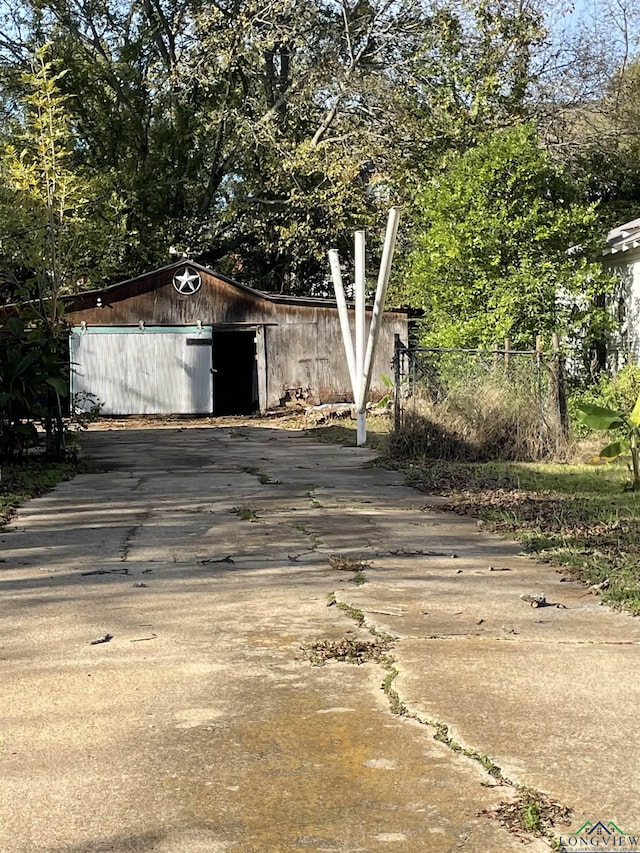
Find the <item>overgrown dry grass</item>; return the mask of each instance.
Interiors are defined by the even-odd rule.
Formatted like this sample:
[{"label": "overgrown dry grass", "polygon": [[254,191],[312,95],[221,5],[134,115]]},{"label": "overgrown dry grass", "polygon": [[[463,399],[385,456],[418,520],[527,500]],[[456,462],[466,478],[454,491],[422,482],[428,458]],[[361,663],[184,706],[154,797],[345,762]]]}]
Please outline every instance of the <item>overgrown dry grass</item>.
[{"label": "overgrown dry grass", "polygon": [[449,391],[445,397],[436,400],[420,399],[413,403],[413,410],[405,414],[402,427],[389,438],[388,452],[392,457],[404,459],[425,456],[447,460],[477,461],[502,460],[532,461],[547,458],[557,451],[556,433],[548,425],[533,391],[499,383],[494,377],[485,378],[476,386],[457,387]]}]

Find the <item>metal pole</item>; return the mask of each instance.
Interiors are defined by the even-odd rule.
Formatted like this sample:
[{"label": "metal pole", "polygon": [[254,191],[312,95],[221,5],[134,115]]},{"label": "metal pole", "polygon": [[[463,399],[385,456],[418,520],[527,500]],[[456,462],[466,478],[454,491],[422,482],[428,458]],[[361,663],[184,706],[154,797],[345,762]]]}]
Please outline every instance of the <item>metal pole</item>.
[{"label": "metal pole", "polygon": [[401,423],[401,402],[400,398],[401,376],[401,343],[399,333],[394,333],[394,357],[393,361],[394,373],[394,430],[395,434],[399,431]]}]

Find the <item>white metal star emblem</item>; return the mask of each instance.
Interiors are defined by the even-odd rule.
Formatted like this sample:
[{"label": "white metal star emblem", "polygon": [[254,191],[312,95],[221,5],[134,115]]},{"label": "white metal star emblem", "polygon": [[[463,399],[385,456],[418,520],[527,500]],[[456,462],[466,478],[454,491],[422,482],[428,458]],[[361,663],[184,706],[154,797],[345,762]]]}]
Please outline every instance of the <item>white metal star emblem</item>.
[{"label": "white metal star emblem", "polygon": [[186,266],[180,274],[176,273],[173,278],[173,285],[177,292],[184,295],[190,295],[195,293],[201,288],[201,276],[194,268]]}]

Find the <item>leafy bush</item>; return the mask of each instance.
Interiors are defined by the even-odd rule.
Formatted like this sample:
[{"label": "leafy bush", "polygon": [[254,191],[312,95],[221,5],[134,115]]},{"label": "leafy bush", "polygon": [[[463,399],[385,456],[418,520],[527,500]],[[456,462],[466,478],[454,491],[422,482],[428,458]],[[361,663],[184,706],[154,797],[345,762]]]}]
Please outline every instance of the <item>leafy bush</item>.
[{"label": "leafy bush", "polygon": [[9,459],[24,456],[30,448],[40,443],[36,424],[42,424],[46,433],[46,451],[56,457],[64,456],[64,429],[62,417],[61,398],[67,394],[67,360],[60,340],[41,328],[29,328],[20,317],[10,317],[0,331],[0,457]]},{"label": "leafy bush", "polygon": [[640,365],[628,364],[613,376],[602,374],[597,383],[586,389],[582,389],[573,393],[568,401],[569,413],[573,431],[579,437],[585,437],[592,431],[581,419],[579,413],[581,405],[594,405],[620,412],[631,411],[640,393]]},{"label": "leafy bush", "polygon": [[633,478],[632,491],[640,491],[640,393],[630,414],[591,404],[582,403],[578,410],[578,416],[585,425],[595,430],[617,433],[619,437],[601,449],[594,462],[612,461],[627,453],[631,454]]}]

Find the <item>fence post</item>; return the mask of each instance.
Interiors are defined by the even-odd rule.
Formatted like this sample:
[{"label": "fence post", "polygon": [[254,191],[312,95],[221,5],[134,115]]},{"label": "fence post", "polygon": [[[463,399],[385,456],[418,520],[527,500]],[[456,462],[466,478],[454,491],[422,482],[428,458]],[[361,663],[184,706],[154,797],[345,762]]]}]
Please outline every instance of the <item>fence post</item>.
[{"label": "fence post", "polygon": [[551,390],[553,409],[555,415],[557,434],[557,449],[560,449],[561,440],[567,441],[569,434],[568,412],[564,376],[564,372],[562,358],[560,351],[560,341],[558,333],[553,333],[552,338],[552,345],[553,353],[551,365]]},{"label": "fence post", "polygon": [[538,423],[538,451],[541,456],[545,445],[545,425],[544,412],[542,371],[543,363],[543,342],[542,335],[538,334],[535,339],[535,343],[536,385],[535,389]]},{"label": "fence post", "polygon": [[510,361],[510,339],[505,337],[504,344],[504,356],[505,368],[508,372]]},{"label": "fence post", "polygon": [[401,426],[401,349],[400,334],[394,333],[394,356],[393,360],[394,372],[394,432],[398,432]]}]

